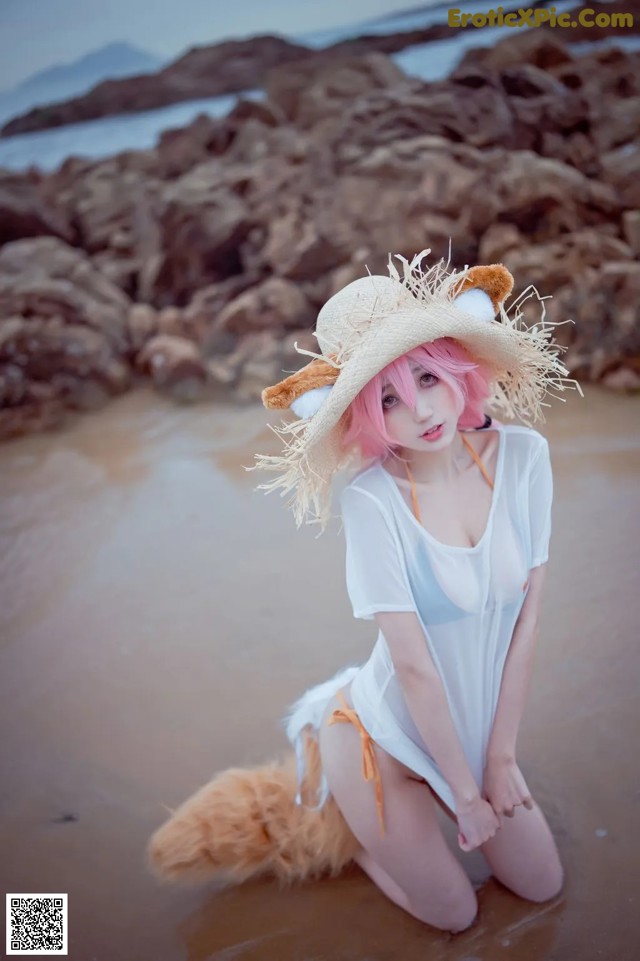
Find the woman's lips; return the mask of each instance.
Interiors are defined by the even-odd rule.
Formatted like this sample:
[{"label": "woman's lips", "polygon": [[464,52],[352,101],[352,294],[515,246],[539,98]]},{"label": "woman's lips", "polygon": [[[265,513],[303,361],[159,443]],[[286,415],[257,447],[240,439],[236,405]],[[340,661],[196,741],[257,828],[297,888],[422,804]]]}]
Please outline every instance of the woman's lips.
[{"label": "woman's lips", "polygon": [[443,424],[440,424],[435,428],[428,432],[426,432],[421,436],[426,440],[434,440],[438,438],[442,435],[443,429]]}]

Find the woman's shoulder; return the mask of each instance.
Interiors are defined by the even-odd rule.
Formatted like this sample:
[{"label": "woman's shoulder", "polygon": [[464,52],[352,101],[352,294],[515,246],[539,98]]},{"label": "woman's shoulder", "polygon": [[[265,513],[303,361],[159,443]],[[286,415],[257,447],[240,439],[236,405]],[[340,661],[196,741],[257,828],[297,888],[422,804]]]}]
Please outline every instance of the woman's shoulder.
[{"label": "woman's shoulder", "polygon": [[346,483],[340,494],[341,515],[345,526],[349,526],[352,536],[362,532],[364,539],[372,544],[376,538],[386,538],[391,536],[398,547],[397,537],[402,535],[399,530],[397,512],[394,504],[391,487],[379,462],[361,470]]},{"label": "woman's shoulder", "polygon": [[385,475],[386,473],[379,460],[366,467],[361,469],[347,481],[340,494],[340,503],[343,513],[351,507],[361,516],[369,516],[373,513],[377,515],[383,515],[389,523],[394,513],[393,504],[389,483]]},{"label": "woman's shoulder", "polygon": [[547,440],[542,433],[534,428],[518,424],[501,424],[497,425],[498,429],[504,432],[515,439],[518,438],[523,445],[528,444],[535,449],[548,443]]},{"label": "woman's shoulder", "polygon": [[516,463],[520,467],[536,459],[543,452],[548,453],[548,442],[544,435],[534,428],[516,424],[501,424],[498,429],[505,435],[506,447],[511,461]]},{"label": "woman's shoulder", "polygon": [[343,492],[355,491],[368,495],[384,503],[386,489],[384,471],[379,460],[372,464],[357,471],[347,482],[344,487]]}]

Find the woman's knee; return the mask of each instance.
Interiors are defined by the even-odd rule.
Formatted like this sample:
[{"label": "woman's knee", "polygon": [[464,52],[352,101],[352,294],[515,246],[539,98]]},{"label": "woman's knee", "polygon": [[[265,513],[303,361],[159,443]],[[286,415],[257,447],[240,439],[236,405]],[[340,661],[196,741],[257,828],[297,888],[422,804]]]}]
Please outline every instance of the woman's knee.
[{"label": "woman's knee", "polygon": [[551,865],[542,873],[537,876],[529,877],[522,883],[521,890],[515,892],[525,899],[538,903],[546,902],[555,898],[561,893],[564,885],[564,874],[562,866],[559,861]]},{"label": "woman's knee", "polygon": [[458,886],[449,890],[441,890],[436,898],[426,898],[424,904],[412,906],[412,912],[426,923],[441,930],[458,933],[468,929],[475,921],[478,911],[478,901],[470,883],[461,889]]},{"label": "woman's knee", "polygon": [[472,900],[466,904],[458,905],[452,914],[447,925],[446,930],[452,933],[459,933],[469,928],[475,922],[478,912],[478,904],[477,899],[474,894]]},{"label": "woman's knee", "polygon": [[543,902],[553,899],[563,890],[564,874],[557,846],[542,812],[535,803],[532,812],[518,807],[514,819],[505,821],[500,831],[482,846],[482,851],[496,879],[519,897],[534,902]]},{"label": "woman's knee", "polygon": [[465,902],[454,905],[444,924],[441,925],[442,929],[454,933],[460,933],[470,927],[475,922],[478,912],[478,903],[474,893],[471,898],[466,899]]}]

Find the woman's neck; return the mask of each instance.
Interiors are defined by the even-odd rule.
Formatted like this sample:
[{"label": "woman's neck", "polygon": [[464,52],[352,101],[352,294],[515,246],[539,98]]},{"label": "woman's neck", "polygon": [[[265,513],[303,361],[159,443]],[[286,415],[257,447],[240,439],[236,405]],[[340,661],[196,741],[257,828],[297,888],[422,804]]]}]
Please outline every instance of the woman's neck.
[{"label": "woman's neck", "polygon": [[437,451],[418,451],[413,449],[401,448],[396,452],[395,456],[391,455],[389,460],[402,475],[406,475],[406,463],[416,484],[437,485],[449,484],[468,468],[473,461],[463,441],[460,431],[456,431],[452,442],[447,447]]}]

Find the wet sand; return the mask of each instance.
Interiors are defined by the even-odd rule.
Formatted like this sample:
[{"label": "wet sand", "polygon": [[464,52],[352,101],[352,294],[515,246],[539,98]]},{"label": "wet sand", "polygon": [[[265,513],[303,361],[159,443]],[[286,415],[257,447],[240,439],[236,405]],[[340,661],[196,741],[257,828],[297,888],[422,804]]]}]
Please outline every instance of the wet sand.
[{"label": "wet sand", "polygon": [[[255,452],[277,449],[263,409],[178,408],[144,392],[124,396],[102,412],[83,417],[58,434],[13,441],[0,448],[0,714],[1,718],[0,869],[4,892],[69,892],[69,957],[74,961],[321,961],[493,961],[501,958],[522,961],[636,961],[640,950],[638,895],[640,784],[638,776],[640,568],[640,401],[590,388],[554,406],[541,429],[550,440],[555,477],[554,530],[535,675],[519,741],[519,761],[557,839],[567,876],[564,895],[546,905],[527,904],[490,879],[481,855],[457,853],[479,889],[480,919],[470,931],[454,937],[427,929],[389,902],[356,867],[341,877],[281,891],[269,880],[233,888],[160,886],[146,871],[144,856],[147,839],[174,808],[224,766],[256,764],[286,749],[278,718],[305,687],[367,657],[377,631],[373,623],[353,620],[344,582],[343,542],[338,522],[319,540],[313,527],[297,529],[280,496],[251,489],[264,477],[243,471]],[[455,827],[443,818],[443,826],[455,849]]]}]

